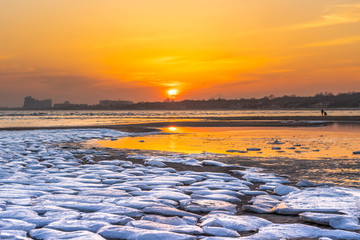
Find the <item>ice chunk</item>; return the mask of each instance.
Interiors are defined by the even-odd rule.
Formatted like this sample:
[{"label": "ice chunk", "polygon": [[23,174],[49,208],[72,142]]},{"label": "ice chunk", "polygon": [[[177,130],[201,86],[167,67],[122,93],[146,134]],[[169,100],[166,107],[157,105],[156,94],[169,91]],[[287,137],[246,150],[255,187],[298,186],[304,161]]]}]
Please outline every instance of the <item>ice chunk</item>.
[{"label": "ice chunk", "polygon": [[298,187],[315,187],[316,185],[316,184],[310,181],[306,180],[301,180],[300,182],[296,184]]},{"label": "ice chunk", "polygon": [[205,195],[193,194],[191,196],[192,199],[202,199],[219,200],[224,201],[232,203],[239,203],[241,200],[238,198],[223,194],[209,194]]},{"label": "ice chunk", "polygon": [[262,195],[268,195],[268,194],[267,192],[254,190],[253,191],[247,190],[241,190],[241,194],[242,193],[245,195],[255,196]]},{"label": "ice chunk", "polygon": [[191,185],[194,186],[200,186],[205,187],[211,190],[228,190],[235,191],[244,190],[248,190],[249,188],[248,186],[240,182],[237,183],[223,182],[220,180],[215,180],[213,181],[208,181],[198,182],[194,184]]},{"label": "ice chunk", "polygon": [[53,229],[46,228],[42,228],[40,229],[35,229],[30,232],[31,237],[36,238],[34,239],[49,240],[55,240],[68,239],[87,240],[106,240],[98,234],[92,232],[86,231],[79,231],[65,232]]},{"label": "ice chunk", "polygon": [[[195,192],[196,194],[201,195],[219,194],[230,195],[228,196],[238,197],[243,196],[243,194],[239,192],[228,190],[220,190],[222,189],[214,190],[201,190],[197,189]],[[183,189],[182,187],[181,189]]]},{"label": "ice chunk", "polygon": [[56,202],[54,203],[61,207],[73,209],[84,212],[92,212],[99,211],[102,209],[109,207],[113,207],[116,205],[105,203],[92,203],[68,202],[62,202],[56,203]]},{"label": "ice chunk", "polygon": [[165,216],[178,216],[180,217],[187,216],[199,218],[202,216],[196,214],[184,211],[171,207],[147,207],[143,209],[143,211],[144,213],[157,214]]},{"label": "ice chunk", "polygon": [[272,225],[265,226],[259,229],[259,232],[246,238],[250,240],[253,239],[264,239],[271,240],[301,238],[312,238],[327,237],[333,239],[360,239],[360,234],[358,233],[341,230],[334,230],[322,229],[317,227],[300,224],[270,224]]},{"label": "ice chunk", "polygon": [[38,216],[37,212],[31,210],[23,209],[16,209],[18,210],[14,210],[0,211],[0,219],[4,219],[8,218],[13,219],[20,219],[31,218],[38,217]]},{"label": "ice chunk", "polygon": [[195,178],[186,176],[163,176],[159,177],[156,177],[151,180],[156,181],[171,181],[180,182],[184,184],[189,185],[195,183],[197,180]]},{"label": "ice chunk", "polygon": [[63,231],[75,231],[84,230],[92,232],[97,232],[101,227],[109,225],[108,223],[100,221],[80,220],[70,220],[66,219],[64,220],[60,220],[53,222],[45,227]]},{"label": "ice chunk", "polygon": [[120,206],[108,206],[110,207],[106,207],[99,210],[98,212],[109,213],[113,214],[124,215],[130,217],[139,217],[143,216],[143,214],[140,210],[128,207]]},{"label": "ice chunk", "polygon": [[271,222],[265,219],[259,217],[251,216],[244,216],[246,215],[239,216],[223,214],[210,214],[201,218],[202,224],[201,222],[201,226],[222,227],[236,231],[255,231],[262,227],[269,225]]},{"label": "ice chunk", "polygon": [[186,159],[183,161],[182,162],[183,165],[194,166],[200,166],[198,167],[202,166],[202,162],[194,159]]},{"label": "ice chunk", "polygon": [[259,190],[273,191],[279,184],[280,183],[274,183],[270,182],[263,185],[260,185]]},{"label": "ice chunk", "polygon": [[243,207],[242,208],[247,211],[250,211],[258,213],[271,213],[275,211],[274,205],[275,207],[279,202],[280,204],[281,197],[273,195],[260,195],[258,196],[257,196],[250,201],[254,205],[243,205]]},{"label": "ice chunk", "polygon": [[51,195],[45,195],[40,197],[41,200],[45,200],[58,201],[62,202],[67,201],[83,203],[99,203],[103,201],[104,197],[100,196],[82,196],[78,195],[62,194],[55,194]]},{"label": "ice chunk", "polygon": [[21,220],[13,219],[0,219],[0,229],[3,230],[20,230],[28,232],[29,231],[35,228],[36,226],[35,224],[29,223]]},{"label": "ice chunk", "polygon": [[35,217],[25,218],[21,220],[25,221],[29,223],[32,223],[36,225],[36,228],[40,228],[45,226],[51,223],[52,222],[59,220],[56,218],[42,217],[38,216],[40,217]]},{"label": "ice chunk", "polygon": [[118,239],[141,240],[151,240],[162,239],[183,240],[196,240],[196,237],[191,235],[181,234],[171,232],[154,230],[141,229],[128,226],[106,226],[100,229],[98,233],[102,236],[106,238],[114,239]]},{"label": "ice chunk", "polygon": [[135,220],[132,218],[127,216],[123,216],[114,214],[106,213],[97,212],[93,213],[82,213],[81,216],[81,220],[99,221],[117,225],[124,225],[129,222]]},{"label": "ice chunk", "polygon": [[184,210],[197,213],[207,213],[213,211],[220,210],[232,212],[237,212],[237,206],[234,204],[228,202],[216,200],[198,199],[193,199],[189,200],[184,200],[180,202],[181,205]]},{"label": "ice chunk", "polygon": [[299,189],[295,187],[289,186],[287,186],[279,184],[274,190],[274,193],[281,196],[286,195],[291,192],[298,191],[299,191]]},{"label": "ice chunk", "polygon": [[140,220],[138,221],[133,221],[128,223],[127,226],[131,226],[133,227],[145,229],[156,230],[172,232],[194,235],[203,234],[203,230],[200,227],[192,225],[173,225],[155,222],[144,220]]},{"label": "ice chunk", "polygon": [[205,226],[203,229],[205,234],[210,235],[212,235],[222,237],[240,237],[240,234],[237,232],[233,230],[224,228],[222,227],[215,227]]},{"label": "ice chunk", "polygon": [[162,162],[153,160],[148,160],[150,161],[146,161],[145,164],[146,165],[148,165],[156,167],[166,167],[166,164]]},{"label": "ice chunk", "polygon": [[103,161],[99,161],[98,164],[103,165],[116,165],[118,166],[124,162],[125,161],[117,160],[101,160]]},{"label": "ice chunk", "polygon": [[77,194],[80,196],[96,196],[113,197],[130,197],[131,195],[126,192],[122,190],[110,189],[94,189],[90,190],[81,191]]},{"label": "ice chunk", "polygon": [[21,240],[30,240],[32,239],[25,237],[27,236],[27,232],[19,230],[0,230],[0,239],[4,239]]},{"label": "ice chunk", "polygon": [[358,207],[360,203],[360,190],[352,188],[328,187],[318,187],[316,188],[307,188],[301,191],[292,192],[285,196],[284,200],[276,206],[276,212],[280,214],[286,214],[295,215],[304,212],[312,212],[335,213],[344,212],[359,217],[360,215],[360,210]]},{"label": "ice chunk", "polygon": [[190,199],[190,196],[186,195],[187,194],[177,192],[169,191],[156,191],[152,192],[149,192],[151,196],[153,196],[160,199],[167,199],[177,201],[188,199]]},{"label": "ice chunk", "polygon": [[202,163],[205,166],[211,166],[226,167],[231,167],[234,165],[231,165],[224,163],[212,160],[203,160]]},{"label": "ice chunk", "polygon": [[128,207],[137,209],[141,209],[140,210],[146,207],[150,207],[159,206],[165,207],[168,206],[164,204],[159,202],[152,199],[142,199],[137,197],[133,197],[133,198],[124,199],[116,201],[116,204],[120,206]]},{"label": "ice chunk", "polygon": [[338,229],[349,230],[360,230],[360,227],[358,218],[353,216],[336,214],[312,213],[314,212],[305,212],[300,214],[299,213],[300,219],[307,221],[312,222],[324,225],[329,225],[334,228]]},{"label": "ice chunk", "polygon": [[193,225],[187,223],[189,222],[177,216],[173,217],[167,217],[155,215],[146,215],[142,217],[141,220],[153,221],[154,222],[166,224],[173,225]]},{"label": "ice chunk", "polygon": [[267,183],[271,182],[276,183],[282,183],[282,184],[286,183],[290,183],[291,182],[287,180],[282,177],[275,176],[275,174],[271,173],[262,173],[257,171],[257,169],[253,170],[249,169],[245,171],[239,170],[232,170],[233,173],[240,175],[242,175],[245,180],[255,183]]}]

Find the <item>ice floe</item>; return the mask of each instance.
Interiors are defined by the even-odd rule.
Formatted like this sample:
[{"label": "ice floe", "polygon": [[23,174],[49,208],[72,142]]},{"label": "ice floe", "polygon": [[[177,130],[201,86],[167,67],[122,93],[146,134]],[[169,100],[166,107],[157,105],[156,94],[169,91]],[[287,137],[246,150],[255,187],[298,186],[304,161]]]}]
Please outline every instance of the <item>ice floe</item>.
[{"label": "ice floe", "polygon": [[84,230],[92,232],[97,232],[100,228],[104,226],[109,225],[108,223],[97,220],[96,221],[90,220],[70,220],[67,219],[63,220],[59,220],[51,223],[46,226],[48,228],[64,231],[77,231]]},{"label": "ice floe", "polygon": [[258,169],[249,169],[244,171],[240,170],[232,170],[233,173],[240,175],[245,179],[250,182],[257,183],[267,183],[271,182],[276,183],[282,183],[282,184],[286,183],[290,183],[291,182],[282,177],[276,176],[275,174],[271,173],[263,173],[258,171]]},{"label": "ice floe", "polygon": [[[242,168],[217,161],[213,155],[206,153],[200,154],[162,156],[134,155],[128,158],[144,159],[144,164],[134,164],[128,160],[109,159],[110,155],[106,151],[68,146],[65,142],[74,142],[92,139],[115,139],[129,134],[107,129],[71,129],[65,130],[1,131],[0,143],[0,239],[7,239],[49,239],[136,239],[234,239],[270,239],[312,237],[360,239],[359,234],[351,231],[359,231],[359,218],[360,189],[334,187],[302,181],[295,187],[286,184],[290,183],[287,179],[257,168]],[[248,215],[237,207],[242,205],[243,210],[259,213],[299,214],[303,222],[312,222],[336,228],[337,230],[319,228],[302,224],[275,224],[263,218]],[[183,171],[177,171],[173,168],[166,167],[166,163],[177,163],[194,166],[213,166],[223,168],[231,173]],[[240,237],[242,231],[247,233],[245,237]],[[248,203],[242,201],[252,197]]]},{"label": "ice floe", "polygon": [[201,226],[221,227],[232,230],[241,232],[244,231],[255,231],[262,227],[273,223],[265,219],[259,217],[251,216],[244,216],[246,215],[239,216],[224,214],[210,214],[201,218]]},{"label": "ice floe", "polygon": [[258,195],[249,202],[253,204],[251,205],[243,205],[243,209],[247,211],[250,211],[258,213],[270,213],[275,212],[275,206],[280,203],[282,198],[280,196],[270,195]]},{"label": "ice floe", "polygon": [[191,195],[192,200],[193,199],[203,199],[218,200],[225,201],[231,203],[239,203],[241,200],[238,198],[234,197],[224,194],[209,194],[205,195],[195,194],[195,193]]},{"label": "ice floe", "polygon": [[223,211],[236,212],[238,207],[234,204],[224,201],[217,200],[199,199],[192,199],[190,200],[182,200],[180,203],[182,208],[188,211],[196,213],[207,213],[213,211],[219,211],[217,210]]},{"label": "ice floe", "polygon": [[342,230],[334,230],[322,229],[317,227],[300,224],[271,224],[264,227],[260,228],[258,233],[245,238],[243,239],[256,240],[264,239],[269,240],[287,239],[300,238],[314,238],[327,237],[331,239],[360,239],[360,234],[353,232],[346,231]]},{"label": "ice floe", "polygon": [[172,225],[195,225],[197,221],[197,218],[191,217],[186,217],[186,216],[181,218],[176,216],[174,217],[167,217],[155,215],[146,215],[142,217],[141,220],[146,220],[154,222],[167,224]]},{"label": "ice floe", "polygon": [[135,220],[132,218],[127,216],[123,216],[109,213],[105,213],[96,212],[92,213],[82,213],[81,216],[81,220],[96,221],[106,222],[111,224],[120,225],[124,225],[129,222]]},{"label": "ice floe", "polygon": [[102,236],[106,238],[114,239],[118,239],[141,240],[149,240],[162,239],[183,240],[194,240],[197,238],[191,235],[181,234],[165,231],[153,230],[137,228],[129,226],[117,226],[111,225],[113,226],[106,226],[100,229],[98,233]]},{"label": "ice floe", "polygon": [[105,240],[104,238],[99,235],[99,234],[87,231],[78,231],[66,232],[53,229],[46,228],[43,228],[39,229],[35,229],[31,231],[30,232],[31,237],[36,238],[34,239],[49,240],[55,240],[68,239],[89,240]]},{"label": "ice floe", "polygon": [[199,227],[194,225],[186,225],[188,224],[182,225],[172,225],[163,223],[155,222],[144,220],[141,220],[137,221],[133,221],[129,222],[126,226],[130,226],[138,228],[154,230],[164,231],[180,233],[185,234],[196,235],[203,234],[203,230]]},{"label": "ice floe", "polygon": [[27,232],[19,230],[0,230],[0,239],[4,239],[21,240],[29,240],[32,238],[27,238]]},{"label": "ice floe", "polygon": [[332,227],[337,229],[352,230],[360,230],[360,226],[359,221],[357,217],[347,215],[339,214],[326,214],[322,213],[304,212],[299,215],[301,220],[302,219],[306,221],[312,222],[324,225],[328,225]]},{"label": "ice floe", "polygon": [[204,234],[217,236],[224,237],[240,237],[240,234],[236,231],[229,229],[228,229],[221,227],[215,227],[207,226],[203,227]]},{"label": "ice floe", "polygon": [[359,207],[360,201],[360,190],[351,188],[333,187],[317,187],[315,188],[307,188],[301,191],[297,191],[289,193],[284,199],[281,203],[276,206],[276,212],[280,214],[286,214],[295,215],[304,212],[340,213],[341,212],[348,213],[360,217],[360,211]]},{"label": "ice floe", "polygon": [[279,185],[276,186],[274,190],[274,193],[278,195],[286,195],[290,193],[290,192],[299,191],[299,189],[295,187],[291,186],[288,186],[279,184]]},{"label": "ice floe", "polygon": [[146,213],[153,214],[157,214],[165,216],[177,216],[181,217],[188,216],[198,218],[202,217],[201,216],[190,212],[183,211],[173,207],[158,207],[154,206],[156,207],[147,207],[143,209],[143,212]]},{"label": "ice floe", "polygon": [[36,225],[22,220],[12,219],[0,219],[0,230],[20,230],[28,232],[36,227]]}]

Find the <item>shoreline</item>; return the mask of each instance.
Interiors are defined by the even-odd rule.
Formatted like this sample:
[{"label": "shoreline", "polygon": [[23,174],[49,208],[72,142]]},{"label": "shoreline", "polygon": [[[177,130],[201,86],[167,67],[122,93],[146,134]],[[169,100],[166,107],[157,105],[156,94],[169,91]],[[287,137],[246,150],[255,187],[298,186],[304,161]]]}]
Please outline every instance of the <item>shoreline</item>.
[{"label": "shoreline", "polygon": [[328,116],[324,117],[320,116],[253,116],[249,117],[208,117],[186,118],[175,118],[170,120],[165,118],[164,121],[142,123],[122,124],[106,125],[60,126],[50,126],[46,127],[42,126],[18,127],[0,127],[0,130],[7,131],[35,130],[42,129],[71,129],[76,128],[80,129],[89,128],[107,128],[121,131],[138,133],[136,132],[143,132],[160,131],[156,128],[162,128],[171,126],[186,127],[307,127],[328,125],[336,123],[341,124],[360,124],[360,116]]}]

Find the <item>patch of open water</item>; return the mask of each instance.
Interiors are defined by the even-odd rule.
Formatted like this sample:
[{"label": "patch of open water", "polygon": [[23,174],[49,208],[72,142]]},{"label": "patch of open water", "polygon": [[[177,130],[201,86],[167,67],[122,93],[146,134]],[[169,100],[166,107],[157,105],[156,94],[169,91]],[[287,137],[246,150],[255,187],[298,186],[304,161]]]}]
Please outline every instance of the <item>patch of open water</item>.
[{"label": "patch of open water", "polygon": [[301,159],[360,159],[360,155],[354,155],[353,152],[360,150],[360,124],[334,124],[323,127],[256,127],[171,127],[162,129],[161,134],[142,136],[121,138],[115,141],[99,141],[99,143],[105,147],[149,150],[154,150],[189,153],[199,153],[206,152],[237,155],[253,157],[265,157],[269,158],[278,157],[291,157]]}]

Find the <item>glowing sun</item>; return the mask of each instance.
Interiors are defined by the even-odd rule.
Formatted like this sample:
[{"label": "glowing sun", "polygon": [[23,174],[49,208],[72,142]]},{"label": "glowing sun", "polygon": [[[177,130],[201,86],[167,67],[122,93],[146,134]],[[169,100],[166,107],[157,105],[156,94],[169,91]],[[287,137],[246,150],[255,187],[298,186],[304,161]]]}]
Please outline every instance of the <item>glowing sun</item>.
[{"label": "glowing sun", "polygon": [[178,94],[179,93],[177,89],[171,89],[167,91],[167,93],[170,99],[171,98],[175,98]]}]

